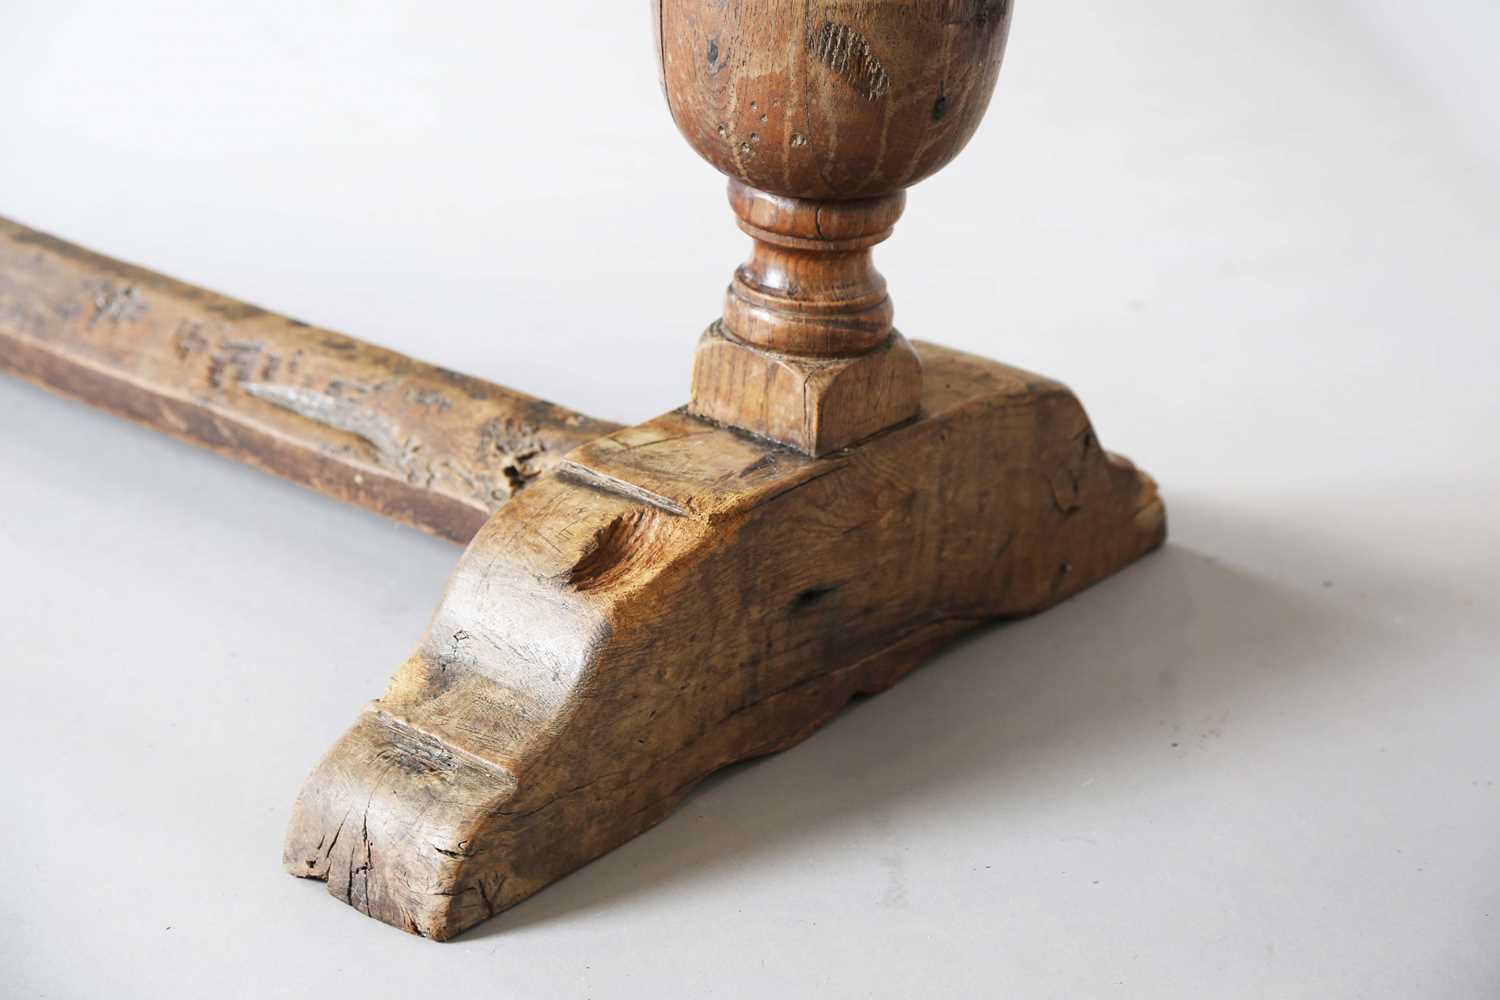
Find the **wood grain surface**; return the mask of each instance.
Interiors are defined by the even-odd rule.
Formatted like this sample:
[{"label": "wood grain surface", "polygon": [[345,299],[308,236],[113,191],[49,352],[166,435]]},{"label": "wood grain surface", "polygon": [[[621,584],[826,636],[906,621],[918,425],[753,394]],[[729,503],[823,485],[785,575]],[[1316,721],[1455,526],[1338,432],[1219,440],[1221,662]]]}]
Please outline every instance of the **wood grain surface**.
[{"label": "wood grain surface", "polygon": [[690,144],[720,171],[760,190],[803,199],[836,200],[875,197],[906,188],[938,171],[964,148],[982,120],[994,90],[1009,33],[1011,0],[653,0],[663,86],[675,124]]},{"label": "wood grain surface", "polygon": [[730,205],[754,246],[696,354],[691,404],[636,427],[619,427],[88,253],[0,220],[0,366],[50,387],[469,545],[424,639],[306,780],[288,827],[283,864],[363,912],[415,934],[447,940],[663,820],[694,785],[719,767],[795,745],[857,695],[885,690],[953,637],[991,621],[1037,613],[1126,566],[1165,540],[1165,510],[1151,478],[1103,450],[1077,398],[1056,381],[903,337],[870,250],[890,234],[905,205],[905,188],[945,165],[973,135],[993,91],[1009,27],[1009,0],[661,0],[653,6],[666,97],[679,128],[703,157],[730,176]]},{"label": "wood grain surface", "polygon": [[750,257],[733,275],[721,318],[701,341],[694,367],[691,412],[791,445],[812,455],[826,454],[915,417],[921,394],[921,366],[893,325],[895,308],[870,250],[890,235],[906,204],[905,189],[940,169],[962,150],[976,130],[995,88],[1009,30],[1010,0],[720,0],[656,0],[653,7],[662,85],[674,122],[696,152],[730,178],[730,202],[740,226],[754,240]]},{"label": "wood grain surface", "polygon": [[509,389],[431,365],[104,257],[0,218],[0,369],[297,482],[455,541],[467,542],[491,513],[548,469],[568,450],[617,426]]}]

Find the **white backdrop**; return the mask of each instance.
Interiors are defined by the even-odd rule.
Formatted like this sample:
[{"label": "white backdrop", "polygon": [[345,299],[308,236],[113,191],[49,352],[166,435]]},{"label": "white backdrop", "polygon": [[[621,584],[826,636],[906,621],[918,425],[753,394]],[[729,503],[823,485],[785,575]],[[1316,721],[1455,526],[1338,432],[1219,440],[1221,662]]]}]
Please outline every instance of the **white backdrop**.
[{"label": "white backdrop", "polygon": [[[418,637],[457,550],[3,378],[0,382],[0,715],[12,756],[0,773],[0,993],[9,996],[731,996],[1493,997],[1500,994],[1500,470],[1493,433],[1500,305],[1500,75],[1492,58],[1500,11],[1493,3],[1161,1],[1148,6],[1036,0],[1020,5],[995,105],[970,150],[914,194],[895,238],[878,252],[904,331],[1063,377],[1082,395],[1107,446],[1133,456],[1163,483],[1174,541],[1138,568],[1041,618],[983,633],[791,751],[712,781],[661,827],[451,946],[409,939],[279,873],[281,831],[300,779]],[[178,277],[607,417],[637,421],[682,403],[690,350],[744,249],[714,175],[675,134],[658,93],[645,4],[0,0],[0,214]]]}]

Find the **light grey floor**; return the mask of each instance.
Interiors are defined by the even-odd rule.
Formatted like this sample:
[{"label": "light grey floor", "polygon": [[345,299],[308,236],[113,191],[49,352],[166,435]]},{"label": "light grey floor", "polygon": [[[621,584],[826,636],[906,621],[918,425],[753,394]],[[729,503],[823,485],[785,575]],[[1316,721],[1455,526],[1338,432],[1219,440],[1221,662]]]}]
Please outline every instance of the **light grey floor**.
[{"label": "light grey floor", "polygon": [[[1500,320],[1500,149],[1487,44],[1500,20],[1488,4],[1162,2],[1146,7],[1061,0],[1021,4],[995,108],[970,152],[912,195],[908,218],[880,254],[904,330],[1066,378],[1090,407],[1103,441],[1154,472],[1170,502],[1173,542],[1141,566],[1041,618],[982,633],[789,752],[713,779],[665,824],[458,942],[440,947],[371,922],[278,869],[281,830],[300,779],[418,637],[457,550],[6,379],[0,383],[0,715],[8,751],[0,776],[0,995],[20,997],[873,997],[1492,997],[1500,995],[1500,456],[1494,437]],[[616,419],[638,420],[681,403],[690,348],[743,248],[713,176],[674,135],[657,91],[641,4],[99,3],[11,0],[0,45],[0,214],[270,307]]]}]

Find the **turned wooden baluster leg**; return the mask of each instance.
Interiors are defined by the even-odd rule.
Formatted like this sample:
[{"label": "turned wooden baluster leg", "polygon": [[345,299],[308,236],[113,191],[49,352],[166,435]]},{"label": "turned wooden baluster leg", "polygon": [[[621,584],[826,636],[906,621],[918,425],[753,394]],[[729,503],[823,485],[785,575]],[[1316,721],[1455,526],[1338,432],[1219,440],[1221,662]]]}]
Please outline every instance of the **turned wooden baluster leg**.
[{"label": "turned wooden baluster leg", "polygon": [[871,249],[889,236],[905,205],[905,189],[948,163],[970,139],[991,97],[1008,31],[1008,0],[918,0],[872,3],[659,0],[655,8],[664,88],[676,124],[697,152],[730,178],[730,201],[741,228],[754,239],[752,256],[733,276],[722,320],[707,331],[695,357],[690,411],[823,456],[914,417],[920,408],[921,368],[910,346],[892,326],[893,308],[885,281],[873,265]]},{"label": "turned wooden baluster leg", "polygon": [[724,316],[705,333],[695,354],[690,413],[746,429],[818,456],[830,453],[915,416],[920,406],[921,366],[909,343],[892,328],[893,309],[884,279],[874,268],[870,248],[887,237],[906,200],[902,192],[866,201],[817,203],[769,194],[731,180],[731,200],[742,227],[755,241],[751,259],[737,271],[726,297]]}]

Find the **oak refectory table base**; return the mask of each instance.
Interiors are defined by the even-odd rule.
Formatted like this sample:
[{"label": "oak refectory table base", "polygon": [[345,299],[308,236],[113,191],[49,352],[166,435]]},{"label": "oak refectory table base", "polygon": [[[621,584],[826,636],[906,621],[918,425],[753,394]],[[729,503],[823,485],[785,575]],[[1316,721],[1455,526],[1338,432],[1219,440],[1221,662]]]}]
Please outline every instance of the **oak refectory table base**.
[{"label": "oak refectory table base", "polygon": [[729,204],[753,247],[695,352],[687,406],[636,427],[620,427],[95,255],[0,220],[0,368],[468,546],[424,639],[308,778],[292,811],[284,866],[365,913],[413,933],[446,940],[662,821],[695,784],[719,767],[791,746],[824,723],[857,693],[883,691],[957,635],[990,621],[1036,613],[1117,571],[1164,541],[1165,513],[1152,479],[1103,449],[1077,399],[1058,382],[902,336],[871,249],[893,233],[910,185],[942,168],[973,135],[991,96],[1010,24],[1009,0],[804,0],[660,0],[651,7],[667,104],[684,138],[730,179]]},{"label": "oak refectory table base", "polygon": [[821,459],[677,412],[624,429],[159,277],[7,223],[0,227],[0,364],[13,373],[461,542],[479,525],[428,633],[381,699],[365,709],[314,772],[297,801],[284,855],[290,873],[327,880],[330,893],[383,921],[442,940],[480,922],[664,819],[695,783],[720,766],[791,746],[826,721],[855,694],[885,689],[954,637],[988,621],[1038,612],[1123,567],[1164,540],[1164,510],[1150,478],[1102,449],[1077,399],[1057,382],[922,342],[914,346],[924,368],[922,416],[857,447]]}]

